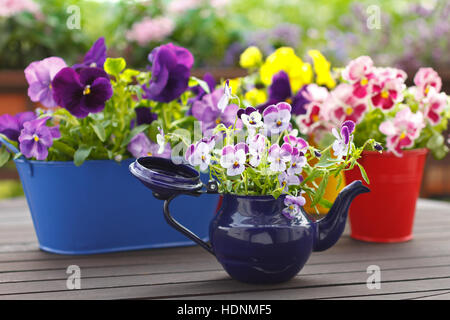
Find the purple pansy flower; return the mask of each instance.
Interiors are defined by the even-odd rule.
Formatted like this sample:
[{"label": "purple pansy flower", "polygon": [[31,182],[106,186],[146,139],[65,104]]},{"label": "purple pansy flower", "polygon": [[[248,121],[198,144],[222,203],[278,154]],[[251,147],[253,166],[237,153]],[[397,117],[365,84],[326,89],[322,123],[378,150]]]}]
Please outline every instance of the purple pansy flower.
[{"label": "purple pansy flower", "polygon": [[295,175],[286,173],[287,172],[283,172],[278,175],[278,179],[280,186],[280,187],[284,188],[285,191],[287,191],[289,186],[292,185],[299,185],[301,181],[299,177]]},{"label": "purple pansy flower", "polygon": [[291,159],[292,154],[293,150],[292,146],[286,143],[284,143],[281,147],[277,144],[272,145],[269,150],[268,155],[268,160],[270,164],[270,170],[274,172],[281,172],[286,170],[286,162],[290,161]]},{"label": "purple pansy flower", "polygon": [[66,109],[73,115],[79,118],[84,118],[90,113],[96,113],[100,112],[104,109],[106,101],[112,97],[113,91],[109,78],[105,71],[99,68],[83,68],[76,71],[71,68],[63,68],[55,77],[52,82],[54,99],[60,106]]},{"label": "purple pansy flower", "polygon": [[282,210],[282,214],[286,216],[288,219],[292,219],[296,217],[301,211],[301,207],[305,205],[306,201],[304,197],[303,196],[299,196],[295,197],[293,196],[287,195],[284,201],[284,203],[286,207]]},{"label": "purple pansy flower", "polygon": [[19,145],[20,151],[25,157],[30,158],[35,158],[38,160],[45,160],[48,155],[48,150],[53,144],[53,139],[58,139],[61,135],[58,126],[52,127],[47,127],[46,123],[51,117],[45,117],[38,119],[32,120],[24,123],[24,127],[19,137]]},{"label": "purple pansy flower", "polygon": [[222,155],[220,161],[221,166],[227,170],[227,176],[233,176],[240,175],[245,169],[246,155],[246,151],[249,148],[245,146],[245,143],[240,143],[234,146],[225,146],[222,150]]},{"label": "purple pansy flower", "polygon": [[218,88],[211,93],[204,95],[202,99],[193,103],[192,110],[192,115],[202,123],[202,129],[203,133],[207,133],[211,130],[216,127],[217,124],[222,123],[227,127],[234,124],[236,122],[236,128],[242,128],[242,123],[240,119],[236,121],[236,115],[239,108],[237,105],[233,104],[227,106],[223,112],[218,108],[218,103],[223,94],[223,89]]},{"label": "purple pansy flower", "polygon": [[341,158],[347,155],[351,142],[353,138],[352,134],[355,128],[355,124],[352,120],[348,120],[343,123],[339,134],[335,128],[332,129],[332,133],[336,139],[332,146],[335,157]]},{"label": "purple pansy flower", "polygon": [[259,106],[258,109],[261,111],[265,110],[268,106],[282,102],[289,102],[292,107],[292,113],[298,115],[306,113],[305,104],[309,102],[303,97],[303,93],[306,86],[305,86],[294,95],[292,93],[288,74],[284,71],[280,71],[273,76],[271,85],[268,88],[268,93],[269,97],[267,102]]},{"label": "purple pansy flower", "polygon": [[103,68],[107,56],[106,53],[106,49],[105,41],[104,37],[100,37],[93,45],[90,49],[85,55],[82,63],[73,65],[73,68],[76,69],[90,67],[94,67]]},{"label": "purple pansy flower", "polygon": [[137,107],[136,109],[135,107],[136,119],[136,124],[137,126],[145,124],[150,124],[154,121],[157,120],[157,114],[152,112],[151,113],[151,108],[145,107]]},{"label": "purple pansy flower", "polygon": [[152,65],[151,74],[152,72],[152,77],[148,86],[144,86],[145,98],[160,102],[169,102],[179,98],[182,93],[187,89],[190,75],[190,69],[192,68],[194,61],[192,54],[186,49],[169,43],[153,49],[149,56],[149,60]]},{"label": "purple pansy flower", "polygon": [[287,103],[281,102],[276,105],[272,105],[266,108],[263,113],[264,123],[266,128],[270,134],[278,134],[289,128],[291,116],[291,106]]},{"label": "purple pansy flower", "polygon": [[171,148],[168,142],[164,149],[163,153],[158,153],[160,146],[156,143],[152,141],[143,133],[139,133],[129,143],[127,148],[130,153],[136,158],[151,156],[166,158],[171,158]]},{"label": "purple pansy flower", "polygon": [[17,114],[13,116],[7,114],[0,116],[0,133],[6,136],[10,140],[18,142],[18,139],[23,128],[24,123],[28,121],[35,120],[37,116],[32,112],[23,112]]},{"label": "purple pansy flower", "polygon": [[24,71],[26,79],[29,85],[28,91],[28,95],[33,102],[39,102],[47,108],[52,108],[58,106],[57,102],[53,99],[52,81],[59,71],[67,66],[63,59],[56,57],[50,57],[39,61],[32,62]]}]

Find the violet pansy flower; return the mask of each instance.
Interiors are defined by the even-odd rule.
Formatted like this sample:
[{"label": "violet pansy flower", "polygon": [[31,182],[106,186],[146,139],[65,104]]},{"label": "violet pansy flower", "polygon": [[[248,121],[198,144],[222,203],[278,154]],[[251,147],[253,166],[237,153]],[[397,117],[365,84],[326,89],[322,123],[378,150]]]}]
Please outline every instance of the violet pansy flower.
[{"label": "violet pansy flower", "polygon": [[200,171],[204,172],[208,169],[211,159],[211,149],[212,151],[211,145],[205,142],[201,141],[195,145],[191,145],[186,155],[186,159],[191,165],[197,167],[199,165]]},{"label": "violet pansy flower", "polygon": [[266,147],[266,140],[265,136],[258,134],[257,134],[253,136],[248,136],[247,141],[249,148],[249,164],[254,167],[257,167],[261,162],[261,158],[262,160],[263,153]]},{"label": "violet pansy flower", "polygon": [[73,65],[73,68],[76,69],[90,67],[94,67],[103,68],[107,56],[106,52],[106,48],[105,41],[104,37],[100,37],[92,46],[89,50],[85,55],[82,63]]},{"label": "violet pansy flower", "polygon": [[151,156],[166,158],[170,158],[171,152],[170,144],[167,144],[164,149],[165,149],[163,153],[158,153],[160,146],[156,143],[152,141],[143,133],[139,133],[131,140],[127,147],[128,151],[136,158]]},{"label": "violet pansy flower", "polygon": [[252,107],[248,107],[245,109],[239,109],[237,113],[238,117],[242,120],[243,124],[250,130],[258,128],[263,126],[264,124],[262,120],[262,116],[257,109],[256,109]]},{"label": "violet pansy flower", "polygon": [[36,158],[36,160],[45,160],[48,155],[48,150],[53,144],[53,139],[58,139],[61,135],[58,126],[52,127],[46,127],[46,122],[51,118],[49,117],[44,118],[36,119],[24,123],[24,127],[19,137],[19,145],[20,151],[25,157],[30,158]]},{"label": "violet pansy flower", "polygon": [[18,142],[18,139],[23,128],[25,122],[35,120],[37,116],[32,112],[22,112],[24,113],[19,113],[14,116],[7,114],[0,116],[0,133],[6,136],[10,140]]},{"label": "violet pansy flower", "polygon": [[192,114],[196,119],[200,121],[202,125],[202,129],[203,133],[207,133],[215,128],[217,124],[222,123],[228,127],[236,123],[236,128],[242,128],[242,121],[239,119],[236,121],[236,116],[239,108],[236,104],[227,105],[223,112],[219,109],[218,105],[219,101],[223,94],[223,89],[219,89],[214,90],[211,94],[204,95],[202,99],[194,102],[191,110]]},{"label": "violet pansy flower", "polygon": [[56,57],[51,57],[38,61],[32,62],[24,71],[26,79],[29,85],[28,91],[28,95],[33,102],[39,102],[47,108],[53,108],[58,105],[53,96],[52,81],[59,71],[67,66],[63,59]]},{"label": "violet pansy flower", "polygon": [[353,137],[352,133],[353,133],[355,127],[355,123],[349,119],[343,123],[339,134],[335,128],[332,129],[332,133],[336,139],[332,146],[334,154],[337,158],[341,158],[344,156],[346,156],[349,150]]},{"label": "violet pansy flower", "polygon": [[290,167],[287,169],[287,173],[290,175],[299,174],[302,172],[302,168],[307,164],[307,160],[302,151],[298,155],[292,156],[290,163]]},{"label": "violet pansy flower", "polygon": [[278,134],[282,132],[288,128],[290,123],[291,115],[291,107],[288,103],[282,102],[276,105],[272,105],[266,108],[263,113],[264,123],[266,128],[270,134]]},{"label": "violet pansy flower", "polygon": [[289,186],[292,185],[299,185],[301,181],[299,177],[295,175],[286,173],[287,172],[283,172],[278,175],[278,179],[280,186],[280,187],[284,188],[285,191],[287,191]]},{"label": "violet pansy flower", "polygon": [[79,118],[84,118],[90,113],[96,113],[100,112],[104,109],[106,101],[112,97],[113,91],[109,78],[105,71],[99,68],[83,68],[76,71],[71,68],[63,68],[55,77],[52,82],[53,90],[53,96],[56,102],[62,107],[66,109],[73,115]]},{"label": "violet pansy flower", "polygon": [[306,201],[304,197],[303,196],[299,196],[295,197],[293,196],[287,195],[284,201],[284,205],[287,206],[282,210],[282,214],[288,218],[289,219],[294,219],[301,211],[301,207],[305,205]]},{"label": "violet pansy flower", "polygon": [[145,98],[156,101],[167,103],[179,98],[181,94],[185,92],[188,87],[188,83],[190,75],[190,70],[193,66],[194,60],[193,55],[186,49],[169,43],[153,49],[149,56],[149,60],[152,66],[151,71],[152,77],[149,84],[143,87],[145,94]]},{"label": "violet pansy flower", "polygon": [[245,144],[241,143],[234,146],[226,146],[222,149],[222,153],[220,161],[221,166],[227,170],[227,176],[234,176],[239,175],[245,170],[246,154],[246,149]]},{"label": "violet pansy flower", "polygon": [[292,156],[293,148],[290,144],[285,143],[280,147],[277,143],[271,146],[268,152],[268,161],[270,164],[270,170],[274,172],[280,172],[286,170],[286,162],[290,161]]}]

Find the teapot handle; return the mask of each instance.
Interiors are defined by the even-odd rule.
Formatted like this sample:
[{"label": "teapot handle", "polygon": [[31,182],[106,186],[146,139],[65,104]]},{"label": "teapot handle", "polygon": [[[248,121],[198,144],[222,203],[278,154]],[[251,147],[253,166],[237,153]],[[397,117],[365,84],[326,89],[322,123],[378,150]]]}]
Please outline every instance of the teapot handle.
[{"label": "teapot handle", "polygon": [[[196,235],[188,229],[175,220],[171,215],[169,211],[169,205],[172,200],[177,196],[180,194],[174,194],[164,201],[164,216],[167,223],[193,241],[200,245],[200,246],[206,250],[211,254],[215,256],[212,246],[201,239]],[[201,193],[197,194],[188,194],[197,196],[201,194]]]}]

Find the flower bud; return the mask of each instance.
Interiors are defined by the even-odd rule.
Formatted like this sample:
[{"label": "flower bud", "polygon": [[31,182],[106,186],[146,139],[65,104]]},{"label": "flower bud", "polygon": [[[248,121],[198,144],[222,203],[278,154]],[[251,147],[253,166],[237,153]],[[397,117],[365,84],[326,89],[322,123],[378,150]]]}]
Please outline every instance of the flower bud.
[{"label": "flower bud", "polygon": [[378,151],[382,151],[383,149],[384,148],[380,145],[382,144],[376,143],[374,145],[374,149]]}]

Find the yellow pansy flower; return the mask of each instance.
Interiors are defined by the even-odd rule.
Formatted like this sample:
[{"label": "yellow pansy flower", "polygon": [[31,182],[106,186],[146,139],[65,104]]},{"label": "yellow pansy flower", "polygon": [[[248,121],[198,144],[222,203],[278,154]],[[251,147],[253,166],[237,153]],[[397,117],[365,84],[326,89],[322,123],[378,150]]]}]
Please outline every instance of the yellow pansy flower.
[{"label": "yellow pansy flower", "polygon": [[273,75],[282,70],[288,74],[290,81],[292,91],[295,92],[299,90],[305,84],[311,83],[312,79],[312,71],[311,67],[308,63],[304,63],[295,53],[293,49],[289,47],[281,47],[275,51],[275,52],[268,56],[266,60],[260,69],[260,74],[261,80],[267,87],[271,84]]},{"label": "yellow pansy flower", "polygon": [[252,106],[255,106],[263,103],[266,102],[267,98],[265,91],[255,88],[246,93],[244,97]]},{"label": "yellow pansy flower", "polygon": [[258,67],[261,64],[263,57],[261,52],[257,47],[253,46],[249,46],[240,56],[240,66],[247,69]]},{"label": "yellow pansy flower", "polygon": [[331,74],[330,69],[331,65],[321,53],[320,51],[316,50],[308,50],[308,54],[313,60],[314,66],[314,70],[316,74],[316,83],[319,85],[325,85],[330,89],[335,87],[336,83]]}]

